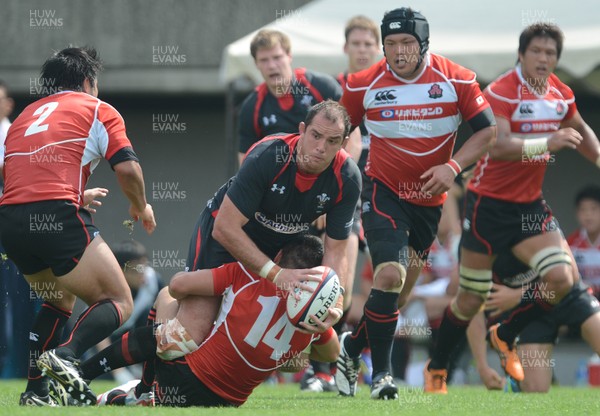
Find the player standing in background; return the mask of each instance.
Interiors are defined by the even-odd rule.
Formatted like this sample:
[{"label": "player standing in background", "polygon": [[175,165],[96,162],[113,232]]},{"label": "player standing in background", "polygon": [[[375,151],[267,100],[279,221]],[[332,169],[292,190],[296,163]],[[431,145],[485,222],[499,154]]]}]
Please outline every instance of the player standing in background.
[{"label": "player standing in background", "polygon": [[570,235],[567,240],[572,251],[580,273],[584,282],[592,288],[595,296],[600,299],[600,187],[595,185],[590,185],[581,189],[577,194],[575,200],[577,221],[581,227]]},{"label": "player standing in background", "polygon": [[[385,14],[381,26],[385,59],[365,71],[349,75],[341,102],[347,108],[354,126],[358,126],[363,120],[371,136],[371,144],[365,173],[371,180],[365,183],[362,194],[362,218],[374,269],[373,287],[365,305],[363,318],[352,334],[344,334],[341,338],[342,349],[335,380],[341,394],[353,396],[355,392],[358,358],[363,348],[370,345],[373,362],[373,382],[370,395],[374,399],[388,399],[397,397],[397,389],[390,374],[390,355],[398,314],[398,301],[401,291],[410,292],[425,262],[429,248],[434,240],[446,192],[462,169],[475,162],[495,139],[495,124],[492,113],[480,90],[474,73],[440,56],[429,53],[429,26],[424,16],[408,8],[399,8]],[[464,117],[475,132],[453,157],[453,150],[459,124]]]},{"label": "player standing in background", "polygon": [[[342,87],[345,85],[348,74],[358,72],[367,68],[376,63],[379,52],[379,29],[373,21],[364,16],[355,16],[348,21],[345,28],[345,38],[344,51],[348,57],[348,69],[338,75],[337,80]],[[344,298],[344,316],[335,326],[336,332],[341,332],[352,303],[352,295],[360,240],[365,245],[364,237],[360,221],[360,200],[355,211],[352,233],[349,237],[347,248],[348,268]],[[322,392],[337,391],[329,365],[319,362],[311,362],[311,366],[301,384],[301,389],[307,391]],[[360,128],[361,143],[360,156],[357,158],[352,149],[348,149],[357,163],[362,173],[366,163],[370,138],[362,122]],[[323,221],[317,220],[317,232],[323,233],[325,221],[323,216]],[[363,183],[365,179],[363,175]]]},{"label": "player standing in background", "polygon": [[[15,120],[6,139],[4,174],[5,184],[4,194],[0,200],[0,232],[4,248],[34,290],[45,300],[30,333],[30,363],[27,389],[20,397],[20,404],[37,406],[50,405],[47,380],[36,366],[34,357],[39,357],[36,364],[51,376],[60,373],[74,376],[77,371],[73,362],[88,349],[109,335],[129,317],[132,307],[132,298],[123,273],[110,249],[99,234],[85,206],[91,202],[83,192],[89,176],[102,158],[108,160],[115,172],[121,188],[131,203],[129,213],[134,220],[141,219],[147,232],[152,233],[156,225],[152,208],[146,201],[142,171],[125,131],[123,119],[113,107],[97,98],[98,90],[97,76],[102,66],[94,49],[70,47],[56,53],[43,64],[41,76],[42,84],[56,89],[55,93],[40,99],[27,107]],[[59,346],[58,342],[75,301],[75,297],[79,297],[90,306],[80,316],[67,341]],[[77,392],[89,399],[93,399],[83,387]]]},{"label": "player standing in background", "polygon": [[256,87],[252,93],[242,103],[238,119],[239,133],[239,153],[238,158],[240,166],[245,154],[252,145],[264,137],[276,133],[296,133],[300,122],[304,120],[309,110],[313,105],[328,99],[339,101],[342,91],[340,87],[331,76],[314,72],[303,68],[292,69],[291,43],[289,37],[280,31],[264,29],[258,32],[253,39],[250,47],[257,69],[261,72],[264,82]]},{"label": "player standing in background", "polygon": [[444,316],[436,348],[425,371],[425,390],[434,393],[446,393],[446,367],[450,352],[488,296],[492,285],[492,265],[496,254],[509,250],[539,275],[541,280],[531,297],[522,299],[517,311],[504,324],[490,328],[490,343],[500,353],[503,369],[517,381],[523,380],[523,370],[513,344],[516,337],[528,323],[549,311],[568,294],[577,278],[571,265],[571,258],[562,246],[562,237],[551,211],[542,196],[542,184],[547,163],[554,160],[552,153],[565,149],[575,149],[587,159],[600,166],[600,146],[596,136],[577,111],[573,92],[553,74],[561,54],[564,36],[557,26],[549,24],[533,24],[520,34],[517,66],[501,76],[486,88],[485,94],[493,109],[498,125],[498,139],[496,145],[478,162],[473,178],[468,186],[461,244],[460,289]]}]

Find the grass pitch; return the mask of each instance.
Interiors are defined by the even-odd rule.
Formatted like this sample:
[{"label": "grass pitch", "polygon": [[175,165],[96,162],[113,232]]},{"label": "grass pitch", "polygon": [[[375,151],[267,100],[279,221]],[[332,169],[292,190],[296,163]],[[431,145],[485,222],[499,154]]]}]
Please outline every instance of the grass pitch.
[{"label": "grass pitch", "polygon": [[[448,396],[425,395],[420,388],[400,386],[399,400],[386,402],[370,400],[368,387],[362,386],[355,398],[342,398],[330,393],[300,393],[298,385],[264,385],[258,388],[245,405],[238,409],[168,408],[124,408],[120,407],[52,408],[27,408],[18,406],[18,397],[25,385],[23,380],[10,381],[0,381],[0,415],[14,416],[27,415],[113,415],[117,416],[134,415],[227,415],[294,416],[298,415],[317,416],[325,416],[342,415],[346,416],[381,415],[449,415],[453,416],[478,415],[510,416],[515,415],[579,415],[600,415],[600,389],[555,387],[547,394],[510,394],[502,392],[488,392],[482,387],[450,387]],[[107,382],[95,382],[90,386],[98,393],[113,387],[115,383]]]}]

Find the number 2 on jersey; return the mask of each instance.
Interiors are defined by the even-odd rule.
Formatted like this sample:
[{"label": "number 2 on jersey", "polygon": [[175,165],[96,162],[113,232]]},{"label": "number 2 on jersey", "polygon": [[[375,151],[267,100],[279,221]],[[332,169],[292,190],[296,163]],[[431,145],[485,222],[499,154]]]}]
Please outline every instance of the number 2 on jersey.
[{"label": "number 2 on jersey", "polygon": [[277,320],[267,332],[267,328],[273,317],[280,299],[276,296],[269,297],[259,296],[258,301],[263,307],[259,315],[244,341],[253,347],[256,347],[260,341],[272,348],[273,352],[270,358],[277,361],[283,358],[289,350],[291,346],[290,341],[295,331],[294,325],[290,322],[285,313]]},{"label": "number 2 on jersey", "polygon": [[59,102],[49,102],[39,107],[33,114],[35,116],[39,115],[38,119],[31,124],[27,129],[24,135],[25,137],[48,130],[49,124],[42,124],[45,120],[58,106]]}]

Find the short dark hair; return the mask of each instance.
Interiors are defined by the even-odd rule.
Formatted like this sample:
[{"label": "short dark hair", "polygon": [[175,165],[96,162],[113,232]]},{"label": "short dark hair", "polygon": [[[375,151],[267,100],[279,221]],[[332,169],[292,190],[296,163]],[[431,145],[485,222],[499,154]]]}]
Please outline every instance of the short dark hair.
[{"label": "short dark hair", "polygon": [[521,34],[519,40],[519,47],[518,51],[520,55],[524,55],[526,50],[534,37],[547,37],[555,40],[557,51],[557,58],[560,59],[563,46],[564,36],[562,31],[557,25],[548,23],[535,23],[525,28]]},{"label": "short dark hair", "polygon": [[336,101],[329,99],[316,104],[310,108],[304,121],[307,128],[317,114],[322,113],[327,120],[334,122],[338,121],[341,117],[344,125],[344,131],[343,136],[344,138],[348,136],[352,127],[349,115],[344,107]]},{"label": "short dark hair", "polygon": [[575,198],[575,204],[577,208],[583,200],[593,200],[600,203],[600,186],[594,185],[588,185],[578,191]]},{"label": "short dark hair", "polygon": [[126,266],[126,264],[132,261],[139,260],[143,258],[147,258],[147,253],[146,249],[143,244],[137,241],[133,240],[123,240],[111,246],[112,251],[122,269]]},{"label": "short dark hair", "polygon": [[54,53],[42,66],[40,80],[42,85],[60,90],[67,90],[82,91],[84,82],[86,79],[93,84],[102,68],[102,64],[95,49],[87,47],[70,47]]},{"label": "short dark hair", "polygon": [[324,249],[322,240],[315,236],[308,234],[304,234],[295,238],[284,245],[281,250],[281,260],[279,261],[279,265],[284,268],[311,268],[321,265],[324,254]]}]

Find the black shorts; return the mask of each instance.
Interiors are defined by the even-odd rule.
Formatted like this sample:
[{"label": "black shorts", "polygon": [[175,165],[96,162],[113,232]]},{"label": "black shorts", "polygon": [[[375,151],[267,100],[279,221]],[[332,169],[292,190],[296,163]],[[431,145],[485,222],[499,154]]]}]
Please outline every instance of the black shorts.
[{"label": "black shorts", "polygon": [[14,262],[24,275],[32,275],[50,267],[55,276],[65,275],[75,268],[87,247],[99,232],[93,223],[91,215],[87,210],[71,202],[62,200],[36,202],[24,204],[6,205],[0,206],[0,237],[7,254]]},{"label": "black shorts", "polygon": [[229,407],[236,406],[232,403],[227,401],[213,392],[196,377],[191,370],[185,360],[167,361],[156,359],[156,384],[154,388],[156,404],[161,406],[180,407],[200,406],[205,407]]},{"label": "black shorts", "polygon": [[362,199],[362,221],[374,269],[380,264],[387,262],[399,262],[408,268],[415,265],[407,255],[407,247],[413,247],[420,259],[426,260],[431,246],[436,236],[442,210],[442,206],[433,207],[414,205],[402,199],[378,180],[374,179],[363,182]]},{"label": "black shorts", "polygon": [[[542,317],[535,320],[526,326],[519,336],[519,344],[540,344],[555,343],[557,338],[559,327],[563,325],[578,328],[591,316],[600,311],[600,302],[593,296],[589,287],[580,281],[578,281],[564,299],[553,309]],[[501,322],[508,317],[509,311],[498,318],[494,322]],[[491,321],[487,324],[494,324]]]},{"label": "black shorts", "polygon": [[510,249],[522,241],[536,235],[559,230],[559,227],[553,216],[550,208],[542,198],[530,203],[514,203],[484,196],[468,191],[465,197],[465,215],[463,219],[463,231],[460,246],[478,253],[493,255]]}]

